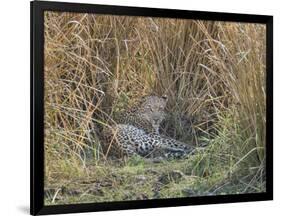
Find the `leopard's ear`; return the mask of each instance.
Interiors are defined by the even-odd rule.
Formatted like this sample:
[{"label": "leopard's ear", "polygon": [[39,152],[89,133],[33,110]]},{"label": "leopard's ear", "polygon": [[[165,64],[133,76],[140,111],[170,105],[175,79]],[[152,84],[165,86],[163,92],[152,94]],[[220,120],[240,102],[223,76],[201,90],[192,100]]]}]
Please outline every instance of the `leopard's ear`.
[{"label": "leopard's ear", "polygon": [[165,95],[163,95],[160,97],[167,101],[168,100],[168,96],[164,94]]}]

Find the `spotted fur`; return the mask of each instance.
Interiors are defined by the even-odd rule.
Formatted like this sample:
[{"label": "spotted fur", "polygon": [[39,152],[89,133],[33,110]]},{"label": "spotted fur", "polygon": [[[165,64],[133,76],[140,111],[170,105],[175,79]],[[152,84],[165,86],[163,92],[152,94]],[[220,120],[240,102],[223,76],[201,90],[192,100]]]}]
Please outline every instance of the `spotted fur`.
[{"label": "spotted fur", "polygon": [[145,157],[154,157],[158,156],[165,157],[179,157],[184,156],[193,151],[193,147],[173,139],[159,134],[159,128],[161,123],[164,119],[166,114],[164,110],[167,102],[167,97],[147,96],[149,97],[144,98],[141,103],[121,115],[117,121],[117,125],[106,131],[107,141],[108,145],[107,149],[111,149],[115,152],[124,156],[139,155]]}]

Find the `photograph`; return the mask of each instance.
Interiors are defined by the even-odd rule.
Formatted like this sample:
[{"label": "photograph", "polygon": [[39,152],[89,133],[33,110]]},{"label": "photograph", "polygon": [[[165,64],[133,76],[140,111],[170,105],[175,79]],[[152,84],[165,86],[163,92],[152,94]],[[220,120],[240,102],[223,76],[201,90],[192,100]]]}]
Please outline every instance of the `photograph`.
[{"label": "photograph", "polygon": [[265,193],[267,184],[266,173],[266,57],[266,24],[259,23],[139,16],[118,15],[56,11],[44,10],[44,176],[44,206],[90,203],[99,203],[141,200],[156,200],[176,198]]}]

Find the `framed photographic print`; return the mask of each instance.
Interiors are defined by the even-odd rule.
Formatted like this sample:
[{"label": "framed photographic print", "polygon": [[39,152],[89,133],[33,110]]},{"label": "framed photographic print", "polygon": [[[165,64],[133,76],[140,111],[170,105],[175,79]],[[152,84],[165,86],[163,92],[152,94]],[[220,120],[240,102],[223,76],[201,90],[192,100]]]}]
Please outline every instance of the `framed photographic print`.
[{"label": "framed photographic print", "polygon": [[35,1],[31,5],[31,214],[45,214],[177,206],[267,200],[273,200],[273,32],[273,20],[272,16],[129,7]]}]

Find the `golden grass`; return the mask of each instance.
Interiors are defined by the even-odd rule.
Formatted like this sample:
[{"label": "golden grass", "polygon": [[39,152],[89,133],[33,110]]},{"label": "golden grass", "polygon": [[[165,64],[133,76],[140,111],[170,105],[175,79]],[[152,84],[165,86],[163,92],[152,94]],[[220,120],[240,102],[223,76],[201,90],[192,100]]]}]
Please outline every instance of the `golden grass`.
[{"label": "golden grass", "polygon": [[[210,144],[211,152],[231,161],[227,169],[220,172],[234,173],[246,169],[258,170],[244,187],[249,187],[258,176],[264,174],[266,106],[265,101],[265,25],[254,24],[192,20],[168,19],[68,13],[45,12],[45,167],[46,185],[61,179],[70,179],[74,176],[91,176],[88,166],[90,154],[92,164],[98,167],[104,157],[100,135],[102,128],[114,124],[114,117],[118,112],[134,103],[138,98],[151,93],[168,95],[169,101],[167,110],[175,120],[179,117],[193,117],[192,134],[195,145],[200,145],[201,139]],[[204,159],[211,165],[215,156],[198,155],[198,163]],[[186,129],[174,124],[177,135],[184,134]],[[195,169],[199,168],[195,163]]]}]

